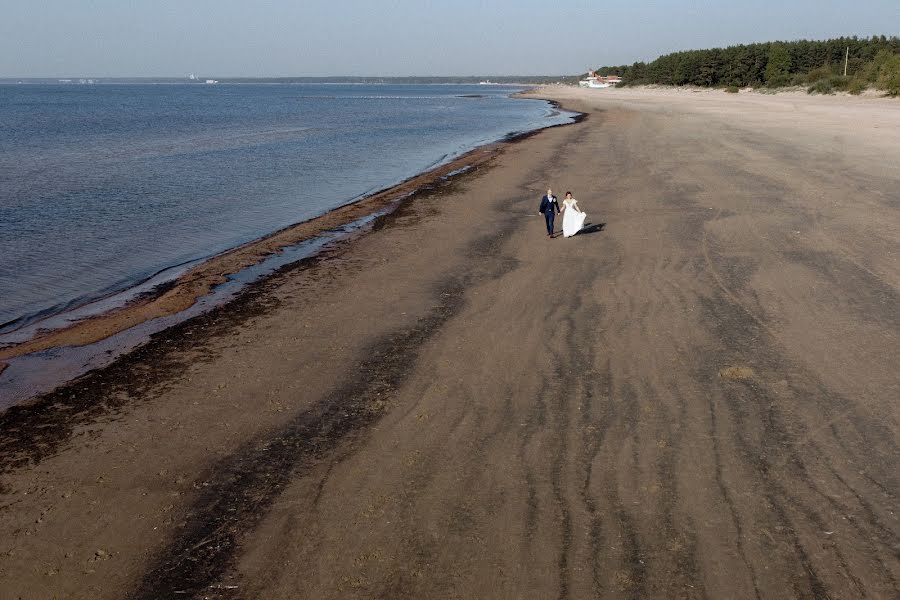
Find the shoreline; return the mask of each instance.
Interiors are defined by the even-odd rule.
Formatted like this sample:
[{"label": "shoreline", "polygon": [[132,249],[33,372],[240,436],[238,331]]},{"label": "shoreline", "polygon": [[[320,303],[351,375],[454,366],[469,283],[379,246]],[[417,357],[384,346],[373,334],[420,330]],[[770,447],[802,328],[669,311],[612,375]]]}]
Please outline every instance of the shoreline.
[{"label": "shoreline", "polygon": [[[495,159],[401,205],[369,232],[284,269],[223,306],[167,330],[127,355],[38,399],[0,414],[0,577],[12,596],[118,598],[188,596],[284,598],[477,596],[486,589],[502,597],[608,596],[777,597],[787,588],[799,596],[890,597],[896,586],[898,413],[894,359],[900,349],[898,240],[897,167],[900,110],[877,108],[848,123],[846,112],[772,102],[611,101],[609,95],[557,89],[555,98],[592,116],[503,149]],[[536,202],[547,186],[573,190],[595,227],[571,238],[547,238]]]},{"label": "shoreline", "polygon": [[[61,317],[129,292],[151,280],[158,274],[116,293],[89,301],[66,311],[24,326],[23,330],[34,328],[34,335],[23,341],[0,347],[0,377],[8,376],[7,369],[14,370],[9,362],[41,352],[64,348],[84,348],[127,333],[151,322],[185,313],[204,299],[214,294],[216,289],[242,273],[260,265],[272,256],[321,238],[324,244],[336,241],[325,239],[326,234],[368,219],[376,219],[370,226],[378,228],[378,222],[420,195],[471,173],[500,154],[506,146],[517,143],[545,130],[576,124],[587,118],[587,114],[563,108],[556,100],[542,98],[553,110],[572,112],[571,121],[523,132],[511,132],[499,140],[475,147],[457,157],[313,218],[293,224],[210,257],[188,261],[199,263],[173,279],[162,282],[126,301],[122,305],[55,329],[43,330],[38,326],[43,321]],[[122,356],[117,356],[102,366],[86,368],[72,377],[65,377],[53,385],[24,397],[13,398],[9,403],[0,402],[0,413],[11,407],[37,398],[93,370],[107,366]],[[184,319],[190,320],[217,308],[224,307],[250,288],[264,283],[284,267],[281,267],[241,286],[240,290],[223,301]],[[318,248],[294,263],[316,257],[324,248]],[[157,335],[183,322],[178,321],[148,335]],[[336,242],[351,241],[357,232],[349,232]],[[527,89],[512,95],[526,97],[534,89]],[[126,354],[145,342],[134,344],[121,354]],[[177,268],[177,264],[159,272]],[[17,329],[3,335],[15,335]]]}]

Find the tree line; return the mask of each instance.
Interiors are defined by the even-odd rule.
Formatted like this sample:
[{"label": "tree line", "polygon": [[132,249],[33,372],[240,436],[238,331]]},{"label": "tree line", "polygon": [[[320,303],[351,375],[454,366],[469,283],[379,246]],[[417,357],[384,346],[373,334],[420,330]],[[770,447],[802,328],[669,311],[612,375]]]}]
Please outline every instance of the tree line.
[{"label": "tree line", "polygon": [[[846,89],[860,91],[871,84],[892,94],[900,94],[900,38],[881,36],[859,38],[854,36],[818,41],[806,40],[744,44],[721,48],[681,51],[663,55],[648,63],[636,62],[631,65],[605,66],[595,70],[600,75],[620,75],[623,85],[691,85],[707,87],[782,87],[792,85],[811,85],[810,91],[828,92],[834,89]],[[846,55],[847,59],[847,77],[843,75]]]}]

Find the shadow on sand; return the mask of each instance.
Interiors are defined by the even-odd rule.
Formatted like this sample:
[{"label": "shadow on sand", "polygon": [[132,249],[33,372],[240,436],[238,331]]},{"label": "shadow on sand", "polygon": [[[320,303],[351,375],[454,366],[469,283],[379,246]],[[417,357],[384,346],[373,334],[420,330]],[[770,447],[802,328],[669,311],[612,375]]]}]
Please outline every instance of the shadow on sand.
[{"label": "shadow on sand", "polygon": [[595,233],[603,231],[607,223],[591,224],[593,223],[586,223],[582,229],[575,235],[582,235]]}]

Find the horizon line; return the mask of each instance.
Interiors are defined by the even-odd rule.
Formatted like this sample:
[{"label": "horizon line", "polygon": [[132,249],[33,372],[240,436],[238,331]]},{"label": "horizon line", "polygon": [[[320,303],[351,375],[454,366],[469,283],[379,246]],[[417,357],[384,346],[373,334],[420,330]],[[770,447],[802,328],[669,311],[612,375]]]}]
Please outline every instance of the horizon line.
[{"label": "horizon line", "polygon": [[[348,79],[419,79],[425,78],[440,79],[483,79],[487,80],[493,78],[532,78],[577,77],[588,71],[578,73],[564,74],[493,74],[487,75],[479,74],[457,75],[207,75],[197,76],[192,81],[200,81],[206,79]],[[5,75],[0,74],[0,79],[10,80],[14,79],[23,80],[46,79],[103,79],[107,80],[118,79],[180,79],[191,80],[189,75],[117,75],[113,76],[91,75],[29,75],[25,76]]]}]

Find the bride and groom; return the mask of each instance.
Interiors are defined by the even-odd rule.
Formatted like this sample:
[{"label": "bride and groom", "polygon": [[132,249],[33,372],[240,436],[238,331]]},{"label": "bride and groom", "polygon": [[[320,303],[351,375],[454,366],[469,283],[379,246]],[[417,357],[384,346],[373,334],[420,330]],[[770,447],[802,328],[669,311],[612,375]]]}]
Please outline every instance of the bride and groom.
[{"label": "bride and groom", "polygon": [[562,211],[555,196],[549,188],[546,195],[542,197],[539,209],[539,212],[545,216],[548,236],[552,238],[554,234],[554,226],[555,216],[564,210],[562,231],[564,237],[571,237],[580,231],[584,225],[586,217],[586,213],[582,212],[578,207],[577,202],[572,196],[572,192],[566,192]]}]

